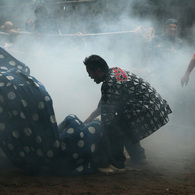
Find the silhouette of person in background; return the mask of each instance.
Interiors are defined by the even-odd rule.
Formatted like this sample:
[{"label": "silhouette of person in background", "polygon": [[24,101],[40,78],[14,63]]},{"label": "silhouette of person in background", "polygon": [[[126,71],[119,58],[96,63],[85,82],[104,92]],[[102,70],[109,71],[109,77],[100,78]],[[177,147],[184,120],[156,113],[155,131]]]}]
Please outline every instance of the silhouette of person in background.
[{"label": "silhouette of person in background", "polygon": [[175,53],[180,49],[182,48],[182,41],[181,39],[177,37],[178,33],[178,21],[175,19],[168,19],[165,23],[165,29],[163,34],[155,36],[151,43],[152,50],[159,56],[167,57],[170,56]]},{"label": "silhouette of person in background", "polygon": [[13,32],[18,32],[19,30],[19,28],[16,28],[12,22],[11,21],[7,21],[0,27],[0,31],[2,32],[1,40],[1,44],[6,48],[12,47],[15,42],[16,42],[17,38],[17,34]]},{"label": "silhouette of person in background", "polygon": [[32,19],[27,22],[25,27],[27,31],[42,33],[51,34],[59,34],[59,30],[55,21],[49,14],[45,6],[40,5],[42,6],[38,6],[34,11],[36,18],[36,19],[34,22]]},{"label": "silhouette of person in background", "polygon": [[13,26],[14,26],[12,22],[10,21],[6,21],[1,27],[1,31],[7,33],[11,32],[14,28]]}]

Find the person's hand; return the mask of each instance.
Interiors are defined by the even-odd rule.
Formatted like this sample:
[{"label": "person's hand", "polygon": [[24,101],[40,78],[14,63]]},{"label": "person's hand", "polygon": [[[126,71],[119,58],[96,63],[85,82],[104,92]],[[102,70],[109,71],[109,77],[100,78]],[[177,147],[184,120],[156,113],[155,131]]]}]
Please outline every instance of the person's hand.
[{"label": "person's hand", "polygon": [[93,120],[95,120],[93,119],[99,116],[101,111],[100,108],[96,108],[91,114],[84,122],[86,124],[92,121]]},{"label": "person's hand", "polygon": [[187,74],[186,74],[182,77],[181,82],[182,88],[184,85],[185,83],[185,87],[188,83],[189,79],[189,75]]},{"label": "person's hand", "polygon": [[84,122],[84,124],[86,124],[92,121],[94,119],[92,117],[88,117]]}]

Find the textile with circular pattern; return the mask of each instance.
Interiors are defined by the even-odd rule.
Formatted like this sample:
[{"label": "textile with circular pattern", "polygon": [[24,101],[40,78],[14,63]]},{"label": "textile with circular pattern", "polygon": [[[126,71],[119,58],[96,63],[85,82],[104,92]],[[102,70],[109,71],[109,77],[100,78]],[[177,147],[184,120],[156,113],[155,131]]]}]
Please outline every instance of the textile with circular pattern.
[{"label": "textile with circular pattern", "polygon": [[0,48],[0,147],[13,164],[17,166],[33,173],[53,173],[59,175],[77,175],[90,173],[95,171],[91,165],[91,161],[93,157],[100,135],[100,121],[93,121],[85,126],[76,116],[72,115],[68,116],[60,125],[58,130],[53,107],[52,99],[42,84],[35,78],[29,74],[30,70],[26,65],[16,59],[2,48]]}]

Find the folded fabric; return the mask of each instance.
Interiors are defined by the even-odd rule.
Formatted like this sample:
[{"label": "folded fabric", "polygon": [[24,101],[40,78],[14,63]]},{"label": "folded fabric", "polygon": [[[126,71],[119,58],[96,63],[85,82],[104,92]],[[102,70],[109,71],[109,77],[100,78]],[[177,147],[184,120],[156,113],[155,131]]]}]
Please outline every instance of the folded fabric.
[{"label": "folded fabric", "polygon": [[91,165],[91,160],[93,157],[100,135],[100,121],[93,121],[85,126],[76,116],[71,115],[66,117],[64,121],[59,126],[59,130],[56,122],[52,99],[51,97],[42,84],[35,78],[29,74],[30,70],[27,66],[16,59],[3,49],[0,47],[0,147],[13,164],[17,166],[33,173],[42,173],[46,172],[63,175],[75,175],[91,173],[95,171]]},{"label": "folded fabric", "polygon": [[[70,164],[68,169],[71,173],[69,174],[73,175],[77,175],[83,172],[86,173],[90,173],[94,172],[93,159],[95,153],[97,148],[97,145],[99,141],[101,133],[101,128],[100,121],[96,120],[93,121],[87,124],[85,124],[75,115],[69,115],[58,126],[60,134],[60,139],[62,147],[62,158],[60,162],[66,161],[67,162],[62,164]],[[63,168],[60,169],[63,170]]]}]

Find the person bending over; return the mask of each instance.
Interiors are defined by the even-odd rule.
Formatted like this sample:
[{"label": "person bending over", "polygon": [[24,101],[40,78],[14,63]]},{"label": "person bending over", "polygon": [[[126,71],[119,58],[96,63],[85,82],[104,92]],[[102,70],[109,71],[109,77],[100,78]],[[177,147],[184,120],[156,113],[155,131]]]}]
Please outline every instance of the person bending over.
[{"label": "person bending over", "polygon": [[140,141],[151,134],[164,125],[169,121],[168,115],[172,112],[168,104],[147,81],[146,82],[141,78],[136,75],[118,67],[109,68],[107,62],[101,57],[97,55],[92,55],[85,58],[84,63],[88,75],[98,84],[102,82],[101,91],[101,98],[97,107],[85,121],[87,123],[100,115],[101,119],[102,135],[98,147],[95,162],[100,172],[107,173],[105,174],[125,172],[125,165],[124,146],[133,161],[141,161],[146,158],[144,150],[140,145]]}]

